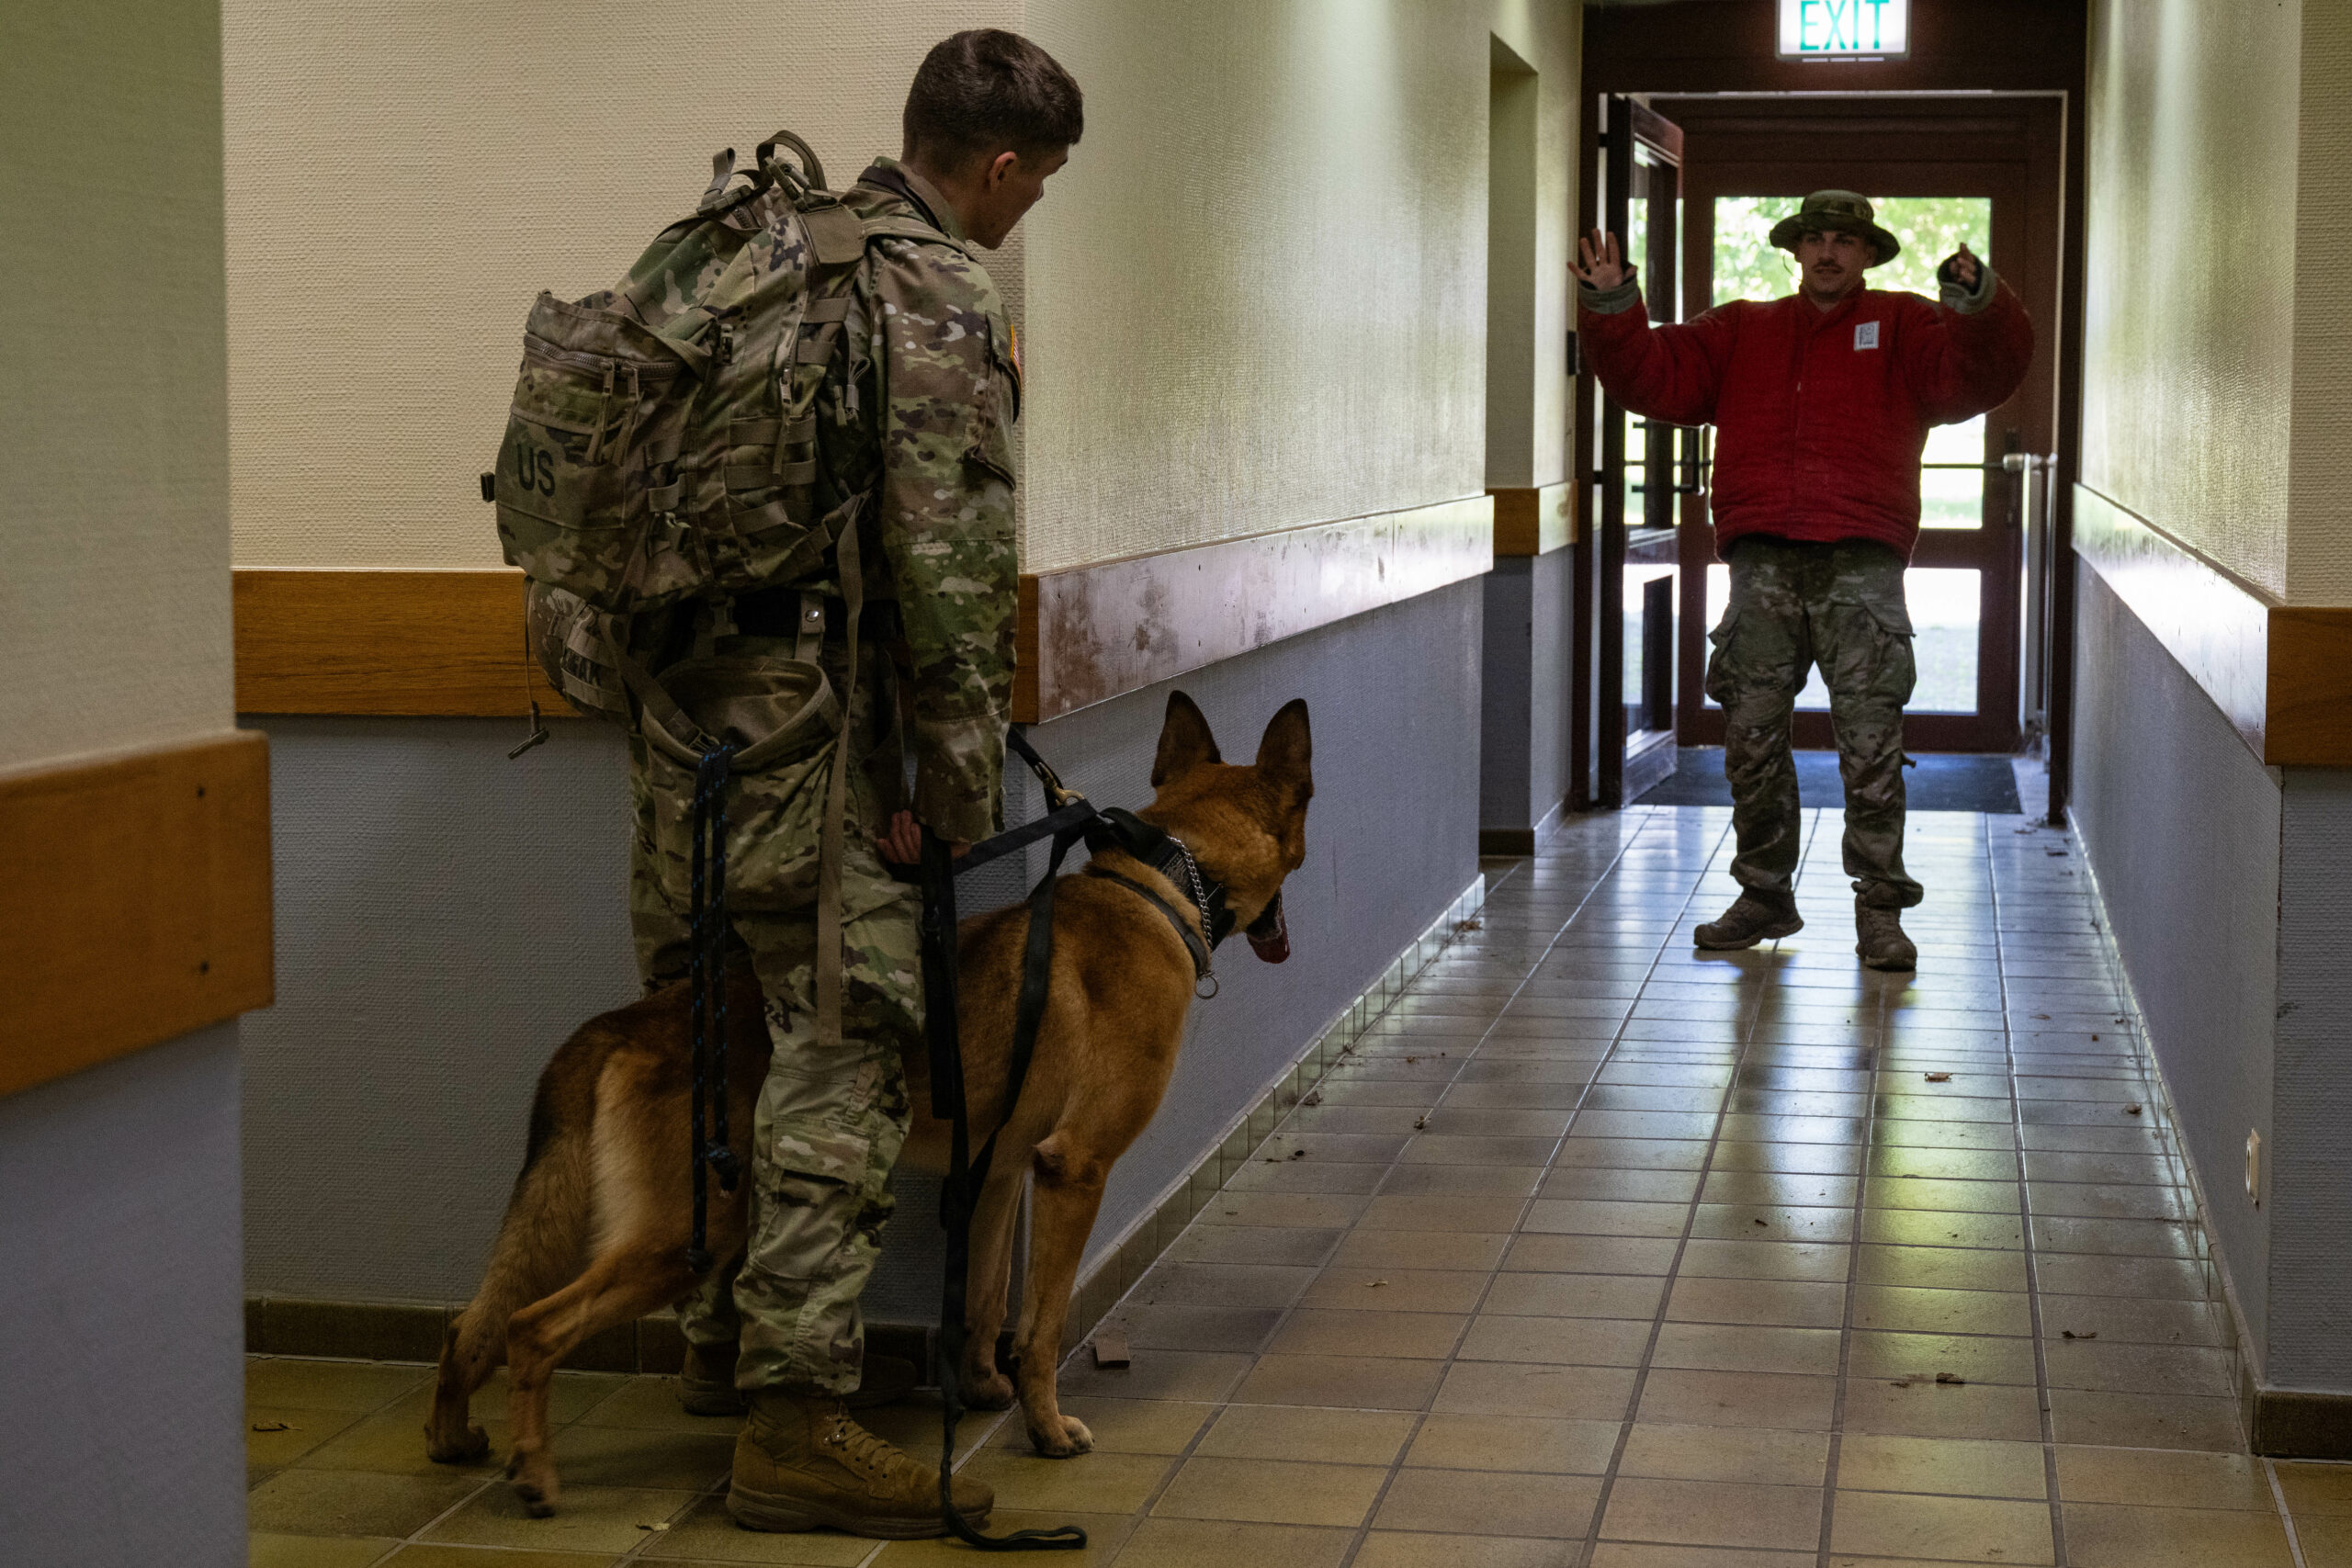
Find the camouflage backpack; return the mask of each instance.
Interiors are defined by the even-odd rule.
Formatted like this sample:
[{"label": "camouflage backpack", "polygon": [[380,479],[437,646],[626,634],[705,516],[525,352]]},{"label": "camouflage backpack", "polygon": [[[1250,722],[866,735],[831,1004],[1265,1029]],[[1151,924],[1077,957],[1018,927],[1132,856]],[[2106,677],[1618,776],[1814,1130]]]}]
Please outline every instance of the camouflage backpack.
[{"label": "camouflage backpack", "polygon": [[723,627],[728,599],[806,576],[831,549],[860,499],[835,493],[820,462],[816,402],[838,352],[854,274],[870,239],[893,234],[936,240],[938,235],[906,220],[863,220],[825,186],[821,166],[805,141],[782,130],[757,146],[753,169],[737,172],[732,148],[720,152],[695,214],[663,229],[616,287],[568,304],[543,291],[531,310],[504,442],[481,491],[494,504],[504,557],[528,577],[526,638],[553,682],[582,712],[628,723],[630,714],[617,652],[626,641],[618,618],[696,597],[710,602]]}]

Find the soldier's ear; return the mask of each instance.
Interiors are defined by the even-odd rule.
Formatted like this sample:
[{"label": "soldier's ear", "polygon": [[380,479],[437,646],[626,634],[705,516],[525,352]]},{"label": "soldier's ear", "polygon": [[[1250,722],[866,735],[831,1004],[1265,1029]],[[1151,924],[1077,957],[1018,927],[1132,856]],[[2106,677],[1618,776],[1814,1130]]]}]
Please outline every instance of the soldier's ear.
[{"label": "soldier's ear", "polygon": [[1150,782],[1155,788],[1195,766],[1223,761],[1207,723],[1193,702],[1182,691],[1170,693]]}]

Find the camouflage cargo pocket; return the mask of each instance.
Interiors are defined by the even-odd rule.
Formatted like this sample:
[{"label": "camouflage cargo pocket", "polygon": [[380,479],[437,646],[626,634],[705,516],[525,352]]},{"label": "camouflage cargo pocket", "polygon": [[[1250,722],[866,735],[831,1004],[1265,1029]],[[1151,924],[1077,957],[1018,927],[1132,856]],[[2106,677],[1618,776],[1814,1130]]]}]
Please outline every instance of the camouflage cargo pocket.
[{"label": "camouflage cargo pocket", "polygon": [[989,386],[976,399],[972,425],[973,438],[963,456],[964,462],[1011,487],[1015,485],[1012,443],[1004,410],[1007,400],[1006,377],[1000,369],[989,377]]},{"label": "camouflage cargo pocket", "polygon": [[1732,700],[1734,689],[1726,651],[1732,637],[1738,612],[1736,604],[1727,605],[1719,623],[1706,634],[1711,649],[1702,681],[1702,693],[1719,706],[1728,707]]},{"label": "camouflage cargo pocket", "polygon": [[1907,703],[1917,686],[1916,632],[1898,586],[1894,598],[1874,593],[1864,598],[1863,606],[1880,634],[1880,649],[1870,675],[1870,689],[1900,704]]},{"label": "camouflage cargo pocket", "polygon": [[820,842],[833,759],[839,750],[842,711],[821,668],[791,659],[752,655],[726,655],[686,660],[662,671],[658,683],[699,734],[679,734],[681,726],[649,708],[639,715],[648,741],[647,780],[653,805],[653,831],[663,891],[683,908],[690,902],[694,800],[701,745],[707,740],[737,746],[725,792],[728,899],[736,908],[786,909],[813,907],[817,897]]}]

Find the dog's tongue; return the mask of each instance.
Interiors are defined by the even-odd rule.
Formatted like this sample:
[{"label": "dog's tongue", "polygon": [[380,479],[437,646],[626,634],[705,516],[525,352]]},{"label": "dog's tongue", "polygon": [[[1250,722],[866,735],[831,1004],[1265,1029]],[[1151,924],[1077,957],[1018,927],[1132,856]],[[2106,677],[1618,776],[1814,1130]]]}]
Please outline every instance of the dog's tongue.
[{"label": "dog's tongue", "polygon": [[1267,933],[1261,936],[1256,924],[1245,931],[1253,952],[1262,961],[1276,964],[1286,961],[1291,952],[1285,919],[1279,899],[1258,922],[1268,927]]}]

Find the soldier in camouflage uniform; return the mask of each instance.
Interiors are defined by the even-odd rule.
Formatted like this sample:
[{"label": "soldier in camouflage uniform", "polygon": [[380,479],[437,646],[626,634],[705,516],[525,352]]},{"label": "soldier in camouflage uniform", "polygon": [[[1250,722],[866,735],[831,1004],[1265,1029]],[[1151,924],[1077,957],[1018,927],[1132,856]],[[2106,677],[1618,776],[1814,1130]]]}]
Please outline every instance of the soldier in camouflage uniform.
[{"label": "soldier in camouflage uniform", "polygon": [[1704,690],[1724,711],[1726,774],[1733,792],[1737,902],[1692,933],[1701,949],[1744,949],[1801,929],[1793,890],[1802,825],[1790,724],[1809,665],[1818,665],[1828,688],[1847,805],[1843,858],[1856,900],[1857,954],[1869,968],[1911,971],[1917,956],[1898,919],[1924,892],[1904,869],[1903,715],[1916,671],[1902,577],[1920,528],[1919,462],[1928,426],[1968,419],[2007,401],[2023,379],[2032,353],[2032,330],[2019,300],[1963,245],[1939,268],[1940,301],[1866,288],[1863,274],[1901,249],[1862,196],[1816,191],[1771,231],[1771,243],[1796,254],[1801,290],[1776,302],[1733,301],[1679,325],[1649,326],[1633,268],[1623,265],[1614,235],[1581,240],[1579,331],[1586,356],[1609,393],[1633,412],[1680,424],[1715,423],[1719,434],[1711,499],[1717,546],[1730,570],[1730,605],[1714,631]]},{"label": "soldier in camouflage uniform", "polygon": [[[689,1409],[713,1415],[749,1407],[729,1504],[740,1524],[770,1530],[831,1527],[888,1539],[941,1533],[936,1472],[855,1425],[842,1400],[860,1386],[864,1339],[858,1304],[894,1203],[885,1187],[910,1124],[900,1055],[923,1042],[917,892],[884,864],[915,860],[921,826],[958,845],[1001,828],[1003,732],[1011,695],[1017,571],[1010,426],[1020,408],[1019,353],[999,295],[973,250],[999,245],[1080,134],[1079,87],[1041,49],[1012,34],[985,28],[947,39],[922,63],[907,103],[905,157],[877,160],[843,199],[862,219],[915,220],[930,237],[872,239],[844,321],[845,372],[820,396],[822,460],[839,495],[867,494],[858,543],[868,609],[842,741],[854,760],[842,878],[842,1042],[828,1051],[816,1031],[818,918],[812,878],[831,751],[737,783],[729,810],[773,818],[771,835],[729,867],[729,926],[761,982],[775,1055],[755,1111],[750,1244],[739,1277],[713,1280],[680,1309],[690,1351],[684,1388]],[[683,808],[646,740],[630,745],[636,822],[630,903],[638,961],[649,987],[685,974],[689,930],[677,864],[689,852]],[[792,654],[808,591],[826,596],[821,662],[835,692],[852,690],[839,570],[829,562],[819,576],[735,600],[736,651]],[[631,640],[675,651],[686,632],[650,616]],[[977,1521],[991,1506],[985,1484],[956,1478],[957,1508]],[[893,1391],[912,1383],[912,1370],[898,1362]]]}]

